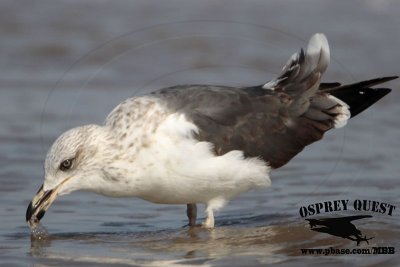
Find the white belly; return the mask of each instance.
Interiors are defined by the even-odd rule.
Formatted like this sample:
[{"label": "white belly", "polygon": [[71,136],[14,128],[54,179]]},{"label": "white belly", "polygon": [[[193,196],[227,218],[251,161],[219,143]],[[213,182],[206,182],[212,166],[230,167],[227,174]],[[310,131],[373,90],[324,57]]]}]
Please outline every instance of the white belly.
[{"label": "white belly", "polygon": [[191,136],[196,129],[194,125],[186,121],[183,117],[172,116],[157,129],[154,140],[147,149],[143,149],[140,153],[137,164],[145,166],[147,176],[143,178],[143,190],[139,197],[152,202],[171,204],[204,203],[216,198],[230,199],[241,193],[257,188],[270,185],[270,180],[268,174],[270,169],[262,160],[255,158],[245,159],[241,151],[233,151],[221,156],[215,156],[212,150],[212,144],[205,142],[199,142]]},{"label": "white belly", "polygon": [[[107,170],[116,181],[113,186],[104,186],[104,191],[99,193],[116,196],[135,196],[152,202],[170,204],[207,203],[215,199],[228,200],[248,190],[270,185],[270,180],[268,174],[270,169],[263,161],[256,158],[244,159],[242,151],[232,151],[221,156],[214,155],[211,143],[200,142],[193,137],[193,133],[197,131],[196,126],[187,121],[183,115],[174,114],[168,116],[151,135],[145,145],[136,149],[129,155],[129,151],[124,151],[125,158],[121,159],[118,163],[115,163]],[[111,188],[115,188],[117,182],[119,190],[110,191]]]}]

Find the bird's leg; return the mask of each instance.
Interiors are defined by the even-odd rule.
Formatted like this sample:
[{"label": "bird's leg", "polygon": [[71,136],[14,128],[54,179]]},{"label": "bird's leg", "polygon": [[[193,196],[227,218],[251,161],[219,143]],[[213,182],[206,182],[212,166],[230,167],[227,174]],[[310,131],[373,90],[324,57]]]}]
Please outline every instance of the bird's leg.
[{"label": "bird's leg", "polygon": [[192,204],[187,204],[187,216],[189,220],[189,226],[192,227],[196,226],[197,211],[197,207],[195,203],[190,203]]},{"label": "bird's leg", "polygon": [[212,208],[209,205],[206,209],[207,218],[206,219],[203,223],[202,226],[206,228],[214,228],[214,216]]}]

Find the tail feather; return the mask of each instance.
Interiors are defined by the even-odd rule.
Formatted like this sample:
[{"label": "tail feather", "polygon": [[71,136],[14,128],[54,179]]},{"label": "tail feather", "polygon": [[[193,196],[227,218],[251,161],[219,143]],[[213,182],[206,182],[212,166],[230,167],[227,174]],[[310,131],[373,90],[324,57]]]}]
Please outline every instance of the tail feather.
[{"label": "tail feather", "polygon": [[302,49],[297,53],[293,54],[283,68],[281,74],[275,79],[270,81],[261,87],[266,90],[271,90],[275,92],[284,92],[293,98],[293,102],[289,110],[289,113],[294,116],[299,116],[308,110],[310,104],[309,100],[315,93],[319,91],[320,81],[322,75],[328,67],[330,59],[330,52],[328,42],[324,34],[314,34],[310,39],[306,51]]},{"label": "tail feather", "polygon": [[[263,85],[253,87],[243,88],[252,96],[270,101],[268,114],[274,114],[265,123],[266,127],[259,127],[263,131],[262,135],[268,135],[263,144],[255,143],[253,151],[263,151],[261,157],[268,162],[272,168],[278,168],[285,164],[306,146],[321,139],[325,132],[333,128],[339,128],[345,126],[348,120],[361,112],[390,92],[390,89],[383,88],[373,89],[371,87],[398,77],[385,77],[343,86],[339,83],[321,83],[321,78],[329,63],[329,46],[326,37],[322,34],[316,34],[311,37],[306,50],[302,49],[291,57],[284,66],[279,76]],[[255,155],[260,152],[253,152],[248,149],[247,155]]]},{"label": "tail feather", "polygon": [[316,34],[311,37],[305,52],[303,49],[293,55],[284,66],[280,75],[276,78],[261,86],[261,88],[272,94],[278,94],[283,93],[289,95],[290,105],[287,110],[289,116],[297,117],[302,116],[317,123],[319,128],[326,130],[332,128],[339,128],[344,126],[350,118],[355,116],[369,107],[391,91],[390,89],[384,88],[370,88],[376,85],[398,78],[397,76],[393,76],[378,78],[347,85],[342,85],[339,83],[321,83],[321,78],[329,64],[330,51],[328,42],[324,34]]}]

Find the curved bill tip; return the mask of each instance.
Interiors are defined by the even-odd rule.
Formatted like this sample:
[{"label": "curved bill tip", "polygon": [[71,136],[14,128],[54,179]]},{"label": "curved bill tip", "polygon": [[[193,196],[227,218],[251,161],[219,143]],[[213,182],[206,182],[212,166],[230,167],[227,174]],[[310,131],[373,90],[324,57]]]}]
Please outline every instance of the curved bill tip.
[{"label": "curved bill tip", "polygon": [[31,201],[26,211],[26,221],[28,222],[31,218],[33,214],[33,210],[32,201]]},{"label": "curved bill tip", "polygon": [[51,190],[45,191],[44,192],[43,187],[42,185],[28,206],[26,212],[26,220],[30,226],[38,224],[39,222],[43,217],[46,211],[52,203],[56,197],[55,191]]}]

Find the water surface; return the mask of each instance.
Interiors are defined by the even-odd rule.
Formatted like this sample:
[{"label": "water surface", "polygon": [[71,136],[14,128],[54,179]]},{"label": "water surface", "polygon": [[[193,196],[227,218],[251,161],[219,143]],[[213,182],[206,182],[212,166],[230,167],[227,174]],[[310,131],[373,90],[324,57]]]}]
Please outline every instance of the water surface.
[{"label": "water surface", "polygon": [[[176,1],[171,4],[160,1],[88,1],[79,2],[61,1],[2,1],[0,5],[1,58],[0,69],[0,161],[1,193],[0,264],[6,266],[88,266],[194,266],[259,266],[271,264],[281,266],[398,266],[398,255],[301,256],[300,248],[356,248],[356,242],[312,231],[298,212],[301,206],[323,201],[341,199],[369,199],[386,202],[399,206],[399,136],[400,96],[398,80],[387,84],[395,90],[390,95],[349,123],[348,127],[330,132],[323,141],[309,147],[285,167],[272,173],[272,186],[264,190],[248,193],[233,201],[216,215],[216,230],[188,229],[186,225],[185,207],[152,204],[138,199],[112,199],[89,193],[79,192],[60,198],[55,202],[42,221],[50,235],[43,239],[32,239],[24,218],[27,205],[42,182],[43,173],[42,166],[46,151],[57,136],[69,128],[88,123],[101,123],[114,106],[125,98],[175,84],[196,83],[239,85],[261,84],[277,74],[288,57],[306,43],[307,38],[317,31],[326,33],[330,42],[333,59],[325,80],[350,82],[377,76],[398,74],[399,18],[400,4],[395,1],[352,1],[347,3],[334,1],[304,1],[300,4],[292,1],[269,2],[261,1]],[[357,221],[357,226],[366,234],[375,238],[359,247],[392,246],[399,250],[399,214],[397,210],[392,216],[373,214],[374,218]],[[204,218],[201,206],[200,219]]]}]

